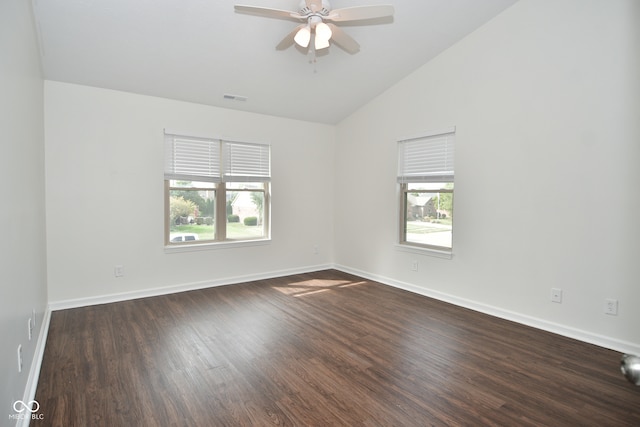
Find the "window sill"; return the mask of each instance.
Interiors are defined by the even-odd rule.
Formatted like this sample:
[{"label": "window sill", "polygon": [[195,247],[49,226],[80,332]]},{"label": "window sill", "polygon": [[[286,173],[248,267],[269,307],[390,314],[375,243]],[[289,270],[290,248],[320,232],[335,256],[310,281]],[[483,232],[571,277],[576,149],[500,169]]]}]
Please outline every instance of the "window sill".
[{"label": "window sill", "polygon": [[213,250],[257,246],[267,245],[271,243],[271,239],[261,239],[259,240],[246,240],[230,241],[210,243],[191,244],[179,245],[164,246],[164,253],[176,253]]},{"label": "window sill", "polygon": [[404,244],[397,243],[395,246],[398,251],[411,253],[429,256],[446,259],[452,259],[453,257],[452,251],[442,250],[435,249]]}]

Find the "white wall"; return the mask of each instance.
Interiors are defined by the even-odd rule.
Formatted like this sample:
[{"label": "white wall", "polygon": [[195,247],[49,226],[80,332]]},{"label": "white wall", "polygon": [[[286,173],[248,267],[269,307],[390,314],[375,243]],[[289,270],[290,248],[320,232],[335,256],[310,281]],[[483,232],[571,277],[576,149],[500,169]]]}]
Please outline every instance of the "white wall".
[{"label": "white wall", "polygon": [[[43,87],[36,39],[29,2],[21,0],[0,1],[0,130],[2,134],[2,153],[0,157],[0,180],[2,184],[2,207],[0,211],[0,223],[2,227],[2,237],[0,241],[0,269],[2,276],[0,287],[0,336],[2,340],[0,347],[0,425],[16,424],[8,416],[17,414],[11,407],[16,400],[23,399],[36,350],[36,340],[40,332],[47,300],[45,246],[44,159],[43,102]],[[28,320],[32,314],[32,309],[36,309],[36,324],[33,340],[28,339]],[[17,346],[22,344],[24,367],[20,374],[17,369]]]},{"label": "white wall", "polygon": [[[333,210],[332,185],[335,132],[334,127],[82,86],[45,81],[45,98],[47,238],[49,298],[54,307],[83,303],[79,299],[131,293],[142,295],[166,288],[201,286],[326,267],[332,261]],[[163,132],[164,127],[174,130],[272,143],[272,241],[270,245],[179,253],[164,253]],[[119,279],[113,275],[116,264],[124,265],[125,276]],[[320,253],[313,253],[317,244]]]},{"label": "white wall", "polygon": [[[629,0],[522,0],[342,122],[337,129],[335,223],[336,261],[342,268],[416,291],[624,351],[640,351],[640,189],[640,29],[640,2]],[[449,260],[400,251],[397,247],[396,139],[451,126],[457,126],[454,257]],[[619,299],[619,316],[603,314],[604,298]],[[563,288],[563,304],[550,303],[550,288]],[[410,271],[411,260],[419,261],[419,272]]]}]

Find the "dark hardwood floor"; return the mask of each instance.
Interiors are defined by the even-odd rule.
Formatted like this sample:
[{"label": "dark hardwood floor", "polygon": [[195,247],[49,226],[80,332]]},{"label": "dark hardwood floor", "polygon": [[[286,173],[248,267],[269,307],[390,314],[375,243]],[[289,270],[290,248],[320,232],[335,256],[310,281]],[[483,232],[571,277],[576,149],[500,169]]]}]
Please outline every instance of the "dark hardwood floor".
[{"label": "dark hardwood floor", "polygon": [[31,425],[80,426],[452,426],[640,426],[640,389],[625,380],[619,370],[619,353],[474,312],[337,271],[332,270],[156,297],[53,312],[36,397],[42,418]]}]

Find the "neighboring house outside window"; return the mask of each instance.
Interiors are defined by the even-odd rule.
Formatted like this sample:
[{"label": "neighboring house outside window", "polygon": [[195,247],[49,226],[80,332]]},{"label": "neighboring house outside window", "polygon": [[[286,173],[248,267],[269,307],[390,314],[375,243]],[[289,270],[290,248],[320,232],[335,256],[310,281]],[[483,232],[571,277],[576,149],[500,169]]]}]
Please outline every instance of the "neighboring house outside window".
[{"label": "neighboring house outside window", "polygon": [[165,131],[165,245],[172,246],[217,243],[244,240],[268,240],[270,219],[270,145],[173,134]]},{"label": "neighboring house outside window", "polygon": [[400,188],[400,207],[399,244],[452,253],[454,212],[453,207],[454,181],[454,149],[455,127],[444,131],[425,134],[414,138],[405,139],[398,142],[398,181]]}]

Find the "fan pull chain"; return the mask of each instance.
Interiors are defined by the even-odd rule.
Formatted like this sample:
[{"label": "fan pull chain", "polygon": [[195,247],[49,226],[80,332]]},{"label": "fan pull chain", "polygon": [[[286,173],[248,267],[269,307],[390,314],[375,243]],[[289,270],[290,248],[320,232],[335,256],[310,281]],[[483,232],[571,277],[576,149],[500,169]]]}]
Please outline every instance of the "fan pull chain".
[{"label": "fan pull chain", "polygon": [[314,74],[317,73],[317,66],[316,68],[317,63],[317,59],[316,52],[315,48],[312,47],[309,51],[309,56],[310,54],[311,58],[309,61],[310,64],[313,64],[313,72]]}]

